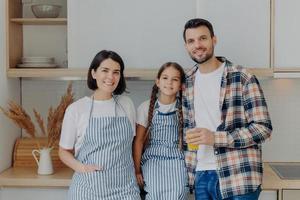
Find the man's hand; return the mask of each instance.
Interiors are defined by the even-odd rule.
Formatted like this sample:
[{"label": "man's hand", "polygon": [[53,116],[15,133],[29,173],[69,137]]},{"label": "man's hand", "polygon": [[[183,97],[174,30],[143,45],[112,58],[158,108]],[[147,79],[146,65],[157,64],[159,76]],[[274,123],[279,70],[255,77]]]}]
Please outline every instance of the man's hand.
[{"label": "man's hand", "polygon": [[198,145],[201,144],[213,146],[214,144],[215,137],[214,136],[214,132],[211,131],[205,128],[195,128],[187,131],[186,138],[186,142],[190,144]]}]

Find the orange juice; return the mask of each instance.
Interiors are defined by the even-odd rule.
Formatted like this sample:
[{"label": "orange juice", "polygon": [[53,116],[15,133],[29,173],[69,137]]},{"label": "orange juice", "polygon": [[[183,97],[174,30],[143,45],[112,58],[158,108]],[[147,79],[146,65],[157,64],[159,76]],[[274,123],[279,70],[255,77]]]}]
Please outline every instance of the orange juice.
[{"label": "orange juice", "polygon": [[188,150],[191,151],[197,151],[199,147],[199,145],[191,144],[187,144],[188,146]]}]

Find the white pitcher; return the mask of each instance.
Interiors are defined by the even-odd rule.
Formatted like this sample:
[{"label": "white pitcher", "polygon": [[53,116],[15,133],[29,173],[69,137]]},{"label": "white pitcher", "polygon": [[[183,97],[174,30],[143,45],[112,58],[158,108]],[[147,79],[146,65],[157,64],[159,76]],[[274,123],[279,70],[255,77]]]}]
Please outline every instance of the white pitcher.
[{"label": "white pitcher", "polygon": [[[32,154],[38,166],[38,174],[42,175],[46,175],[53,174],[53,167],[50,153],[52,149],[53,148],[42,148],[44,149],[36,150],[36,149],[32,151]],[[36,154],[37,153],[41,154],[40,155],[40,157],[39,162],[36,155]]]}]

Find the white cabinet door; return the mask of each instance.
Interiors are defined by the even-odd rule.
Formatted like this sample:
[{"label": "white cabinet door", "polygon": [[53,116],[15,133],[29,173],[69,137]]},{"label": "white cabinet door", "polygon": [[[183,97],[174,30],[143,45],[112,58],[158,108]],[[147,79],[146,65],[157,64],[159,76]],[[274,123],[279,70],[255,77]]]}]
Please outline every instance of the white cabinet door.
[{"label": "white cabinet door", "polygon": [[0,200],[54,200],[52,199],[59,200],[66,200],[67,198],[67,188],[65,189],[57,189],[59,188],[51,189],[31,188],[2,188],[0,191],[1,192],[0,196]]},{"label": "white cabinet door", "polygon": [[259,200],[277,200],[277,191],[263,190],[260,195],[259,198]]},{"label": "white cabinet door", "polygon": [[283,200],[299,200],[300,198],[300,190],[283,190]]},{"label": "white cabinet door", "polygon": [[300,6],[300,0],[275,0],[275,56],[275,60],[274,65],[279,68],[294,67],[300,67],[300,60],[299,62],[300,53],[299,49],[300,45],[300,28],[299,24],[300,14],[299,10]]},{"label": "white cabinet door", "polygon": [[215,54],[224,56],[235,63],[243,65],[247,67],[264,68],[270,68],[270,0],[228,0],[224,1],[220,0],[198,0],[197,9],[197,16],[203,18],[207,19],[213,24],[218,41],[216,48]]},{"label": "white cabinet door", "polygon": [[122,1],[116,0],[72,0],[68,2],[68,57],[69,67],[88,67],[92,59],[97,52],[103,49],[114,50],[123,58],[126,66],[133,68],[150,68],[148,67],[158,68],[167,61],[174,61],[178,62],[184,66],[191,66],[193,63],[185,51],[182,33],[184,25],[187,20],[196,16],[196,0],[183,1],[181,0],[153,0],[149,1],[131,0]]},{"label": "white cabinet door", "polygon": [[[277,192],[275,191],[263,190],[260,195],[259,200],[277,200]],[[194,199],[194,194],[189,194],[187,200],[194,200],[195,198]]]}]

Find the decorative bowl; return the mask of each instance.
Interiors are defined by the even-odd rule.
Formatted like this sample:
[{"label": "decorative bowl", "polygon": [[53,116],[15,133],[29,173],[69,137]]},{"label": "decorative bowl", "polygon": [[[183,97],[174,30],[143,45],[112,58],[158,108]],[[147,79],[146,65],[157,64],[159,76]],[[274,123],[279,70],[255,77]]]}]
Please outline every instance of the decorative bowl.
[{"label": "decorative bowl", "polygon": [[59,5],[53,5],[43,4],[40,4],[36,5],[32,5],[31,8],[34,15],[38,18],[54,18],[58,17],[61,9],[61,6]]}]

